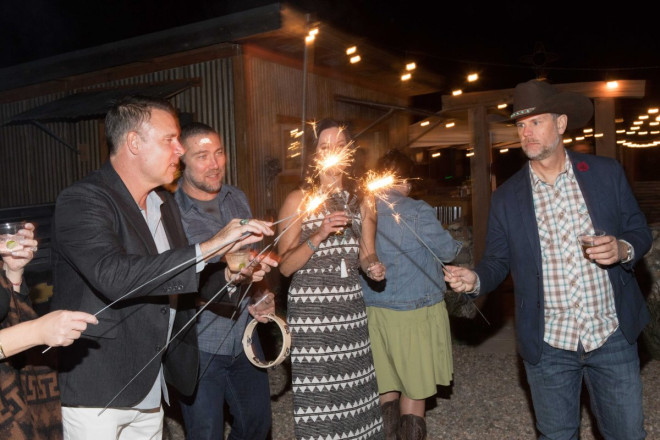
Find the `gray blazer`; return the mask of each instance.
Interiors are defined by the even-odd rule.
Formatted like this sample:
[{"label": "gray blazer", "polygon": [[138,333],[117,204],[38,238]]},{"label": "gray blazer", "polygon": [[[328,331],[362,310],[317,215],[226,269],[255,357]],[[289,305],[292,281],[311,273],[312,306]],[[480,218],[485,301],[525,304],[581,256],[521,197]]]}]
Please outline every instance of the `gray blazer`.
[{"label": "gray blazer", "polygon": [[[143,216],[120,177],[108,161],[102,168],[64,190],[57,199],[53,223],[53,269],[54,291],[51,307],[94,313],[134,289],[195,256],[195,247],[188,244],[181,223],[177,206],[170,194],[164,190],[157,191],[164,202],[161,206],[162,219],[172,250],[159,254]],[[81,338],[68,347],[59,349],[59,381],[63,405],[103,407],[147,364],[147,368],[112,403],[111,407],[130,407],[140,402],[151,388],[164,361],[166,379],[183,394],[191,394],[195,386],[198,367],[197,340],[193,324],[171,344],[165,354],[148,363],[166,344],[169,318],[169,294],[193,293],[198,289],[194,263],[187,265],[142,287],[128,297],[98,315],[99,324],[89,326]],[[180,295],[178,299],[178,306],[172,335],[176,334],[195,312],[193,295]]]}]

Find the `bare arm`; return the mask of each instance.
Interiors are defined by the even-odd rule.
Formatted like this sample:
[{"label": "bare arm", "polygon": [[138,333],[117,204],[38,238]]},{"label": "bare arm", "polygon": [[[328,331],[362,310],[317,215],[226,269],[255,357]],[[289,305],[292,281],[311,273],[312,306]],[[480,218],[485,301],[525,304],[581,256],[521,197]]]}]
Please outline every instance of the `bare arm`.
[{"label": "bare arm", "polygon": [[376,281],[380,281],[385,278],[385,267],[378,259],[375,248],[375,238],[377,226],[377,216],[373,207],[364,200],[360,207],[362,218],[362,231],[360,243],[360,265],[363,271],[372,279]]},{"label": "bare arm", "polygon": [[[282,235],[278,244],[278,251],[281,255],[281,259],[279,264],[280,272],[285,276],[290,276],[299,269],[303,267],[315,252],[307,242],[300,243],[300,238],[302,230],[302,219],[297,216],[295,216],[288,221],[279,224],[279,231]],[[316,231],[309,237],[309,241],[316,249],[330,234],[341,230],[348,223],[348,218],[344,212],[334,212],[327,216]],[[289,194],[282,207],[279,214],[279,219],[287,218],[297,212],[303,199],[303,194],[302,190],[297,190]]]},{"label": "bare arm", "polygon": [[87,324],[98,324],[97,318],[86,312],[58,310],[33,320],[20,323],[0,330],[0,341],[4,354],[8,357],[38,345],[59,346],[66,346],[72,344],[74,340],[79,338],[83,331],[87,328]]}]

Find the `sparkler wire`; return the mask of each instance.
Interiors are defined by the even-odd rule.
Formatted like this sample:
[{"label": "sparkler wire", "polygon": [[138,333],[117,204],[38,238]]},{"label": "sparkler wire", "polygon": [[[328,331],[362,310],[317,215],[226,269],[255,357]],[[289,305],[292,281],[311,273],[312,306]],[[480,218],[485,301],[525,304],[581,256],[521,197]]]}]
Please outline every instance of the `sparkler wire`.
[{"label": "sparkler wire", "polygon": [[[171,336],[165,345],[129,380],[102,409],[98,415],[101,415],[132,382],[148,367],[151,362],[158,358],[177,336],[187,329],[190,324],[194,322],[199,315],[224,291],[226,290],[231,283],[237,279],[240,273],[237,273],[209,300],[203,305],[200,308],[191,318],[175,335]],[[277,243],[284,233],[295,224],[298,219],[295,220],[277,236],[272,243],[268,245],[261,251],[248,263],[248,267],[261,260],[259,258],[264,252]],[[208,255],[218,251],[219,249],[250,234],[245,232],[242,236],[235,240],[229,242],[209,252]],[[240,305],[247,294],[252,284],[251,282],[237,303]],[[220,343],[218,349],[222,346],[235,324],[234,323]],[[230,319],[233,320],[239,308],[236,308]],[[299,218],[306,214],[306,210],[299,214]],[[208,369],[208,363],[204,370]]]}]

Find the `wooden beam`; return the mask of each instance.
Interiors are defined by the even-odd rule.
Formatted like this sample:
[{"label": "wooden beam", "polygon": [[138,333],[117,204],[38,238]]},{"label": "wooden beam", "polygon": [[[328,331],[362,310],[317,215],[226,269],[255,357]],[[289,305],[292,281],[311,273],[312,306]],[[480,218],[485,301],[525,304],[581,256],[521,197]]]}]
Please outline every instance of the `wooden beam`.
[{"label": "wooden beam", "polygon": [[603,135],[595,138],[595,153],[600,156],[610,157],[616,159],[616,144],[615,121],[615,102],[614,98],[594,98],[595,116],[595,126],[594,135],[599,134]]},{"label": "wooden beam", "polygon": [[492,190],[491,185],[491,155],[492,151],[488,127],[487,110],[483,105],[469,110],[468,119],[473,138],[474,154],[471,158],[472,201],[472,223],[473,245],[473,257],[475,262],[479,261],[484,253],[487,227],[487,221]]},{"label": "wooden beam", "polygon": [[[574,83],[558,84],[554,84],[559,90],[580,93],[590,98],[643,98],[645,95],[646,80],[619,80],[616,88],[609,88],[606,81]],[[442,111],[448,111],[465,110],[478,105],[490,107],[505,103],[510,105],[513,101],[513,95],[514,89],[502,89],[489,91],[466,93],[457,96],[447,95],[442,95]]]}]

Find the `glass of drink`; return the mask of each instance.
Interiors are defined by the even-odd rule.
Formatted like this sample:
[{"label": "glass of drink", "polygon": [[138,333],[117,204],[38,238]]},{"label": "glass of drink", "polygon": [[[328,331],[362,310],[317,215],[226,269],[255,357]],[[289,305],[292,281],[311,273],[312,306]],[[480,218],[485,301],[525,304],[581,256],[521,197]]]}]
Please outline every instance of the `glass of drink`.
[{"label": "glass of drink", "polygon": [[235,273],[240,272],[240,270],[248,266],[249,263],[250,251],[249,249],[241,249],[231,253],[226,254],[226,260],[230,271]]},{"label": "glass of drink", "polygon": [[595,246],[594,242],[596,238],[606,236],[605,231],[598,229],[592,229],[590,230],[584,231],[578,234],[578,240],[582,249],[583,255],[585,258],[589,259],[589,257],[585,250],[594,246]]},{"label": "glass of drink", "polygon": [[17,234],[19,230],[24,228],[25,222],[10,222],[0,223],[0,253],[10,253],[13,251],[18,251],[23,249],[21,242],[23,237],[18,235]]}]

